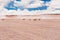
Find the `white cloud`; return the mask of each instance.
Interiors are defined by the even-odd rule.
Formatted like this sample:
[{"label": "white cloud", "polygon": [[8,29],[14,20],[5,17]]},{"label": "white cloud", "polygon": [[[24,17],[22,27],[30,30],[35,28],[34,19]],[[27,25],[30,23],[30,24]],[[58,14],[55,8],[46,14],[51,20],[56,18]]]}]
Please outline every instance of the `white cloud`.
[{"label": "white cloud", "polygon": [[[52,0],[51,3],[47,4],[49,3],[45,4],[49,6],[48,10],[46,10],[40,11],[42,10],[31,11],[31,12],[26,9],[24,11],[20,10],[14,11],[16,10],[13,10],[9,11],[3,8],[5,4],[6,4],[11,0],[0,0],[0,10],[1,14],[10,14],[8,15],[12,14],[13,16],[13,14],[17,15],[18,14],[23,15],[27,15],[38,14],[42,14],[51,13],[55,13],[51,10],[56,8],[59,7],[60,7],[60,0]],[[29,4],[32,0],[23,0],[20,2],[15,1],[15,6],[19,6],[24,5],[25,8],[32,8],[30,7],[34,8],[40,6],[44,5],[43,4],[43,1],[37,0],[33,0],[35,2],[33,4]],[[56,13],[60,11],[55,11]]]}]

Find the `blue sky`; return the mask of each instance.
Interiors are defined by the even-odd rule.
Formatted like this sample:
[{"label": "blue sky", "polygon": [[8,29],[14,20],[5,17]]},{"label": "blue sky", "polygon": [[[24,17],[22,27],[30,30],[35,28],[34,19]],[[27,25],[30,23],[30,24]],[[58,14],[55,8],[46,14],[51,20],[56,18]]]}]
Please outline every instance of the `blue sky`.
[{"label": "blue sky", "polygon": [[[19,8],[21,10],[27,9],[31,11],[33,10],[46,10],[48,6],[45,5],[45,4],[44,5],[41,5],[41,4],[43,4],[43,1],[44,1],[44,3],[51,1],[51,0],[26,0],[25,2],[24,0],[16,0],[17,2],[15,2],[15,4],[16,6],[14,6],[14,1],[11,1],[5,6],[6,9],[8,9],[8,10],[18,10]],[[29,5],[30,7],[27,7],[25,8],[25,6]],[[41,1],[41,4],[40,3],[39,1]],[[32,3],[32,6],[31,6]],[[41,5],[41,8],[40,5]],[[20,4],[22,4],[20,5]],[[33,6],[35,6],[33,7]],[[20,2],[20,3],[19,3]],[[39,4],[39,5],[38,4]],[[35,7],[36,6],[36,7]],[[31,8],[32,7],[32,8]]]}]

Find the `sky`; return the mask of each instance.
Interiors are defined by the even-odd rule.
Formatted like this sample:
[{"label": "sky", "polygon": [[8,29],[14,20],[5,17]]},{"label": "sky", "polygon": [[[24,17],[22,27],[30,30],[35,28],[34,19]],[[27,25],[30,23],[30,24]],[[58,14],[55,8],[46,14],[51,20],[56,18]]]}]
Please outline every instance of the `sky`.
[{"label": "sky", "polygon": [[[59,12],[60,11],[60,0],[5,0],[5,1],[4,0],[0,0],[0,4],[1,6],[0,7],[1,9],[0,10],[2,13],[7,12],[7,13],[15,13],[16,12],[17,13],[17,12],[20,12],[20,13],[26,13],[27,14],[28,13],[32,14],[32,13],[36,14],[37,13],[39,14],[40,13],[40,14],[45,12],[45,13],[49,13],[52,12],[52,13]],[[5,11],[3,12],[3,11]],[[57,10],[57,11],[56,11]]]},{"label": "sky", "polygon": [[47,7],[46,3],[52,1],[50,0],[12,0],[8,3],[7,4],[5,7],[6,9],[11,10],[18,10],[18,9],[22,10],[26,9],[30,11],[35,10],[43,10],[47,9],[48,5]]}]

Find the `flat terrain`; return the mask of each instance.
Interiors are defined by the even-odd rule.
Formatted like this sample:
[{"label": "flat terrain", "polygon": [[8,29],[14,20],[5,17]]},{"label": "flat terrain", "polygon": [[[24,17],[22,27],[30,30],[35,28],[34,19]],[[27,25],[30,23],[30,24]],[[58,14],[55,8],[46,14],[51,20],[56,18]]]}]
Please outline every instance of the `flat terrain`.
[{"label": "flat terrain", "polygon": [[27,20],[13,19],[4,19],[6,20],[2,19],[4,20],[0,20],[0,40],[60,40],[60,20],[59,19],[53,20],[55,19],[48,19],[34,20]]}]

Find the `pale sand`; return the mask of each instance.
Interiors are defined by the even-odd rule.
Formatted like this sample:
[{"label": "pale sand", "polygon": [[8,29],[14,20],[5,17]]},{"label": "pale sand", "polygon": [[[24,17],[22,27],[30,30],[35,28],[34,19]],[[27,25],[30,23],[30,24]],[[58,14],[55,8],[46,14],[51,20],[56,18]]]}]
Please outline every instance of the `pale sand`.
[{"label": "pale sand", "polygon": [[0,20],[0,40],[60,40],[60,20],[56,19],[56,20],[51,19],[47,19],[43,20],[45,19],[37,20],[27,20],[13,19],[7,19],[3,20]]}]

